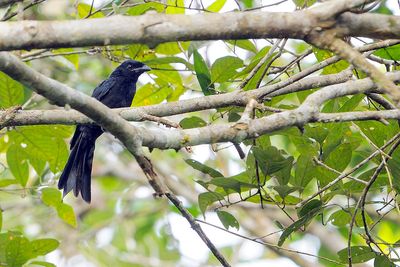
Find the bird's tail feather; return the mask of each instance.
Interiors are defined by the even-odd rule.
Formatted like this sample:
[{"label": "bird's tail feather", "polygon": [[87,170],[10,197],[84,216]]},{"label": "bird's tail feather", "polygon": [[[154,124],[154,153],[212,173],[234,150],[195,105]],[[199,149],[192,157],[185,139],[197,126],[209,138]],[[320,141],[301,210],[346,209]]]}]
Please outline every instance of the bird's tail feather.
[{"label": "bird's tail feather", "polygon": [[82,197],[86,202],[90,203],[91,199],[91,192],[90,188],[91,182],[91,171],[94,151],[95,145],[95,141],[90,138],[84,138],[82,133],[77,139],[75,144],[72,149],[66,165],[63,172],[60,177],[58,185],[58,189],[63,189],[63,196],[67,195],[72,189],[76,197],[81,192]]}]

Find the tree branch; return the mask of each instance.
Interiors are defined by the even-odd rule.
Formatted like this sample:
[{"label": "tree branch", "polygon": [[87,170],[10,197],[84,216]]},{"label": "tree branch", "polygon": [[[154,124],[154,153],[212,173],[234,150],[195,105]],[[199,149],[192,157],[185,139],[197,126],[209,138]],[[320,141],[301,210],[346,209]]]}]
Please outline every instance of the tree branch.
[{"label": "tree branch", "polygon": [[336,32],[332,31],[327,31],[320,33],[315,33],[309,36],[309,40],[316,45],[322,48],[331,50],[337,54],[342,58],[346,60],[352,64],[366,73],[377,85],[381,89],[388,93],[388,95],[395,101],[396,106],[400,106],[400,92],[398,87],[390,80],[376,67],[372,64],[359,52],[344,41],[336,37]]},{"label": "tree branch", "polygon": [[[257,90],[242,92],[237,91],[230,93],[201,97],[185,100],[135,108],[114,109],[114,112],[120,115],[125,119],[131,121],[143,121],[143,114],[161,117],[169,116],[191,112],[230,106],[234,105],[239,106],[245,106],[250,99],[257,99],[260,101],[266,96],[276,96],[336,84],[342,83],[350,79],[352,73],[345,73],[343,72],[338,74],[326,75],[322,77],[313,77],[305,78],[300,81],[290,83],[282,88],[282,83],[279,83],[262,87]],[[25,125],[54,124],[81,124],[94,123],[91,119],[74,110],[21,110],[12,116],[4,123],[3,127]],[[0,111],[0,118],[7,113],[5,111]],[[288,82],[283,81],[285,85]]]},{"label": "tree branch", "polygon": [[168,199],[173,203],[185,218],[190,224],[193,230],[197,232],[197,233],[203,241],[216,257],[224,267],[228,267],[231,266],[217,249],[207,236],[203,231],[201,227],[197,222],[197,221],[183,206],[181,201],[173,194],[169,192],[165,194]]},{"label": "tree branch", "polygon": [[[102,125],[103,121],[113,124],[104,128],[118,137],[121,136],[123,144],[127,143],[133,151],[135,143],[141,141],[142,145],[154,148],[167,149],[171,148],[176,149],[188,146],[221,142],[238,142],[288,127],[303,125],[310,122],[320,121],[319,107],[327,100],[347,95],[369,92],[376,88],[375,84],[369,78],[326,87],[317,91],[309,96],[298,108],[252,120],[247,123],[236,123],[216,124],[201,128],[189,129],[164,129],[160,127],[153,129],[138,127],[133,127],[116,114],[108,113],[109,109],[104,106],[107,118],[102,118],[99,112],[86,105],[95,101],[95,105],[101,104],[95,100],[64,85],[38,73],[22,63],[16,58],[6,53],[0,53],[0,68],[12,77],[31,87],[36,88],[37,92],[42,93],[50,99],[61,104],[69,103],[73,107],[79,109]],[[172,108],[175,106],[182,111],[182,106],[189,109],[193,104],[192,99],[172,104],[167,104],[152,106],[144,108],[144,113],[148,109],[164,107]],[[400,71],[387,74],[388,78],[394,81],[400,81]],[[264,90],[254,90],[248,93],[254,95],[256,99],[265,94]],[[204,105],[215,109],[215,104],[207,101],[209,97],[198,99],[205,101]],[[235,93],[241,96],[238,101],[248,100],[246,93]],[[117,131],[113,128],[120,124],[127,128],[121,134],[121,128]],[[380,112],[389,116],[394,116],[396,110]],[[291,92],[290,86],[273,92]],[[212,99],[224,99],[226,95],[219,95]],[[370,116],[378,113],[366,113]],[[237,100],[233,100],[232,104],[237,103]],[[267,91],[272,88],[263,88]],[[136,141],[140,136],[142,140]],[[157,116],[161,114],[150,114]],[[301,87],[301,83],[296,86]],[[93,116],[90,112],[95,112]],[[330,115],[321,115],[326,117]],[[63,92],[71,92],[71,94]]]},{"label": "tree branch", "polygon": [[[15,50],[39,48],[77,47],[90,46],[117,45],[136,43],[144,43],[152,47],[160,43],[174,41],[213,40],[222,40],[256,38],[285,38],[306,39],[313,29],[335,29],[339,36],[354,36],[386,39],[391,38],[400,38],[400,18],[396,16],[373,14],[361,14],[345,13],[336,17],[329,16],[324,12],[320,13],[331,1],[316,8],[304,11],[296,11],[291,13],[265,12],[258,11],[250,12],[232,12],[219,14],[213,13],[189,15],[148,14],[128,17],[118,15],[104,18],[68,21],[34,21],[0,22],[0,50]],[[348,1],[337,0],[336,3]]]}]

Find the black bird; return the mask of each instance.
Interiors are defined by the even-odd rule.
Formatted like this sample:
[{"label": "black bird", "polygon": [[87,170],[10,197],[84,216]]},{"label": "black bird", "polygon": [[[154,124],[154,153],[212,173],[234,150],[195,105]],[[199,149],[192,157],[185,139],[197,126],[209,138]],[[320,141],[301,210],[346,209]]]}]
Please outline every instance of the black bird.
[{"label": "black bird", "polygon": [[[58,188],[64,190],[63,193],[64,196],[73,190],[75,196],[81,193],[82,198],[90,204],[91,198],[91,174],[93,157],[96,139],[104,132],[100,126],[96,125],[78,125],[70,143],[70,147],[71,153],[59,180]],[[92,96],[110,108],[114,108],[129,107],[136,92],[136,83],[140,75],[145,72],[151,69],[147,66],[140,62],[132,60],[127,60],[115,69],[108,78],[98,85],[93,92]]]}]

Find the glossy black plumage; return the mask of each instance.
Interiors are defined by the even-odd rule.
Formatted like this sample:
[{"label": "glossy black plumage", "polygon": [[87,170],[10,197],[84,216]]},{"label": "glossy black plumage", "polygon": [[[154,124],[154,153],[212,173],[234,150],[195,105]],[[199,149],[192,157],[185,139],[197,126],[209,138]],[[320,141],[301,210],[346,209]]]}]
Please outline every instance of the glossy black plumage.
[{"label": "glossy black plumage", "polygon": [[[81,193],[82,198],[90,204],[91,198],[91,171],[96,139],[104,132],[98,125],[78,125],[70,143],[70,156],[59,179],[58,188],[64,190],[63,194],[64,196],[73,190],[75,196]],[[151,69],[139,61],[127,60],[115,69],[107,80],[98,85],[93,92],[92,96],[107,106],[111,108],[129,107],[136,92],[136,83],[140,75],[146,71]]]}]

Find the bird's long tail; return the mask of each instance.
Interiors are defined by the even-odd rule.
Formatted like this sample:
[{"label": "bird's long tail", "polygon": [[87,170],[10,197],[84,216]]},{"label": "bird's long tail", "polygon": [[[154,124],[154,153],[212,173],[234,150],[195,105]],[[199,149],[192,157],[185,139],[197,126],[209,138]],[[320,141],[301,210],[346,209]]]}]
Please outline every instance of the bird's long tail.
[{"label": "bird's long tail", "polygon": [[86,202],[90,203],[91,199],[91,172],[96,138],[88,138],[84,132],[79,132],[74,136],[72,145],[71,152],[66,165],[63,172],[60,177],[58,185],[58,189],[63,189],[63,194],[64,196],[72,190],[77,197],[80,192],[82,197]]}]

